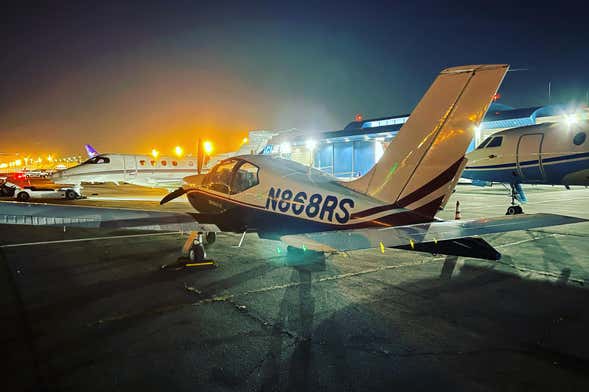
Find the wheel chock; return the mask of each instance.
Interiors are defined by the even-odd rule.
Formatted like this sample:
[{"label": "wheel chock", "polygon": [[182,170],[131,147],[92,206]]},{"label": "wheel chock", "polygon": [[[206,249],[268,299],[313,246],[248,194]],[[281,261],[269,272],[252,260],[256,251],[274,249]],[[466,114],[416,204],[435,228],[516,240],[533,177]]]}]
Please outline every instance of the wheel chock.
[{"label": "wheel chock", "polygon": [[175,263],[169,264],[165,264],[160,267],[161,270],[172,270],[176,271],[184,269],[213,269],[218,267],[217,263],[213,260],[207,259],[209,260],[205,260],[198,262],[194,262],[185,257],[181,257]]}]

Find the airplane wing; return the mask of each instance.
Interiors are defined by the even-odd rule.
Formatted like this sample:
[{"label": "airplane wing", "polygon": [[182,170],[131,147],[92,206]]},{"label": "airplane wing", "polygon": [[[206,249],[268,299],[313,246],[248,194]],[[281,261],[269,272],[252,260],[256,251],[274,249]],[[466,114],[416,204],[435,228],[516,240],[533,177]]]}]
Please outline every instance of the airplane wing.
[{"label": "airplane wing", "polygon": [[220,231],[215,225],[207,224],[201,224],[197,222],[197,214],[127,209],[78,206],[34,203],[0,202],[0,224],[47,226],[58,226],[96,228],[125,229],[129,228],[162,231]]},{"label": "airplane wing", "polygon": [[516,215],[470,220],[437,221],[428,223],[382,228],[373,228],[320,232],[282,236],[281,240],[288,245],[299,248],[325,252],[358,250],[363,249],[385,247],[401,247],[407,245],[413,247],[417,244],[438,242],[488,234],[530,229],[533,228],[560,225],[587,221],[586,219],[552,214],[533,214],[529,215]]}]

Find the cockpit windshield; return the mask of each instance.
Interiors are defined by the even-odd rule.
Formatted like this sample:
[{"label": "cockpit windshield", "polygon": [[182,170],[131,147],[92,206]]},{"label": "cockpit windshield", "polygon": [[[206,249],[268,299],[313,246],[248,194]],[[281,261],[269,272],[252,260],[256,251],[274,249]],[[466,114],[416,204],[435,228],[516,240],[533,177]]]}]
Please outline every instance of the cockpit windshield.
[{"label": "cockpit windshield", "polygon": [[108,157],[102,156],[97,156],[92,158],[91,158],[84,162],[84,164],[99,164],[110,163],[110,159]]},{"label": "cockpit windshield", "polygon": [[491,136],[489,137],[487,137],[477,148],[477,149],[481,149],[485,147],[489,142],[492,138]]},{"label": "cockpit windshield", "polygon": [[228,160],[220,163],[215,167],[212,170],[205,178],[203,181],[203,185],[208,187],[212,190],[224,193],[230,193],[230,189],[232,174],[234,168],[238,161],[234,160]]},{"label": "cockpit windshield", "polygon": [[258,174],[259,168],[251,163],[240,160],[231,159],[220,163],[212,169],[210,173],[204,178],[202,185],[207,187],[212,190],[229,194],[236,194],[251,188],[259,183]]}]

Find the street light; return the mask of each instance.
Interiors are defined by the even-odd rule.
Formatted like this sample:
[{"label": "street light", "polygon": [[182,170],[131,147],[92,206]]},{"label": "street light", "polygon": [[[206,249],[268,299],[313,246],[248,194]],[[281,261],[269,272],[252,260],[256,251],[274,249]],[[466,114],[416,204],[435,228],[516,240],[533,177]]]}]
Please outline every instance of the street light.
[{"label": "street light", "polygon": [[209,141],[205,141],[203,144],[204,150],[207,155],[210,155],[212,153],[213,149],[213,144]]},{"label": "street light", "polygon": [[157,158],[159,155],[159,151],[154,148],[154,149],[151,150],[151,154],[153,157],[153,158],[157,159]]},{"label": "street light", "polygon": [[174,150],[175,154],[179,157],[181,157],[183,155],[183,151],[182,147],[178,146],[176,146]]}]

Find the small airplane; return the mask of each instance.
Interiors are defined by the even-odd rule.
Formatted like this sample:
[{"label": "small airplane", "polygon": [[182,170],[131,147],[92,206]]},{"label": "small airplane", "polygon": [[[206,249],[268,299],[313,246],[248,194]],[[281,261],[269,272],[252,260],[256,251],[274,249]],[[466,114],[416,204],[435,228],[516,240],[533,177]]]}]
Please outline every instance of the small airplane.
[{"label": "small airplane", "polygon": [[83,182],[93,183],[98,182],[112,182],[118,184],[123,182],[141,186],[160,188],[172,190],[182,185],[185,177],[195,174],[208,171],[214,164],[221,160],[231,156],[247,153],[257,153],[265,146],[267,141],[277,133],[264,131],[252,131],[248,136],[247,142],[242,144],[238,151],[230,153],[220,154],[210,157],[204,155],[203,141],[199,141],[197,157],[184,157],[160,156],[156,157],[149,155],[120,154],[108,153],[101,154],[89,144],[84,145],[89,159],[76,166],[56,172],[51,178],[57,184],[72,184],[79,185]]},{"label": "small airplane", "polygon": [[364,176],[350,182],[344,182],[313,168],[291,161],[265,155],[245,155],[233,157],[217,163],[208,173],[186,177],[184,185],[163,198],[161,204],[185,194],[197,213],[185,213],[55,205],[0,203],[0,222],[11,223],[83,226],[113,228],[143,227],[166,229],[181,227],[199,233],[184,244],[191,261],[200,261],[206,258],[204,244],[214,242],[217,231],[242,233],[241,245],[246,232],[256,232],[261,238],[280,239],[287,247],[288,254],[300,255],[308,251],[323,253],[373,248],[395,248],[497,260],[501,254],[477,235],[580,222],[585,219],[549,214],[506,216],[473,220],[441,221],[434,216],[447,202],[466,164],[465,154],[478,126],[509,67],[500,64],[451,67],[441,72],[420,101],[398,135],[392,141],[377,164]]},{"label": "small airplane", "polygon": [[461,176],[472,180],[474,185],[488,186],[494,182],[508,184],[511,189],[511,204],[507,211],[507,215],[522,214],[524,209],[515,202],[525,203],[527,198],[521,184],[530,184],[563,185],[567,187],[574,185],[589,186],[589,142],[586,141],[589,130],[589,122],[579,120],[574,115],[568,115],[565,123],[547,123],[510,129],[495,133],[487,138],[474,150],[467,155],[469,163]]}]

